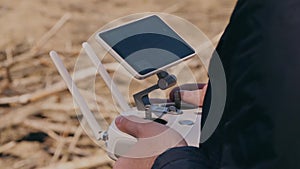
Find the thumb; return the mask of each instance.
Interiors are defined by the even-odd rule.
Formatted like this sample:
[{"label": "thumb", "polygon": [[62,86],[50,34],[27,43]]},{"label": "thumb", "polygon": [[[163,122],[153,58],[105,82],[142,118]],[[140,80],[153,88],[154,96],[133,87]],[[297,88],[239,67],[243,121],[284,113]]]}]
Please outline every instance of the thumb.
[{"label": "thumb", "polygon": [[[118,129],[123,132],[128,134],[138,139],[141,139],[143,143],[141,143],[146,145],[145,147],[149,145],[157,145],[152,148],[157,147],[156,148],[157,152],[159,152],[159,150],[165,150],[168,148],[176,146],[186,146],[187,144],[180,134],[176,131],[164,125],[148,120],[143,119],[136,116],[120,116],[115,119],[115,123]],[[160,143],[161,144],[156,144],[156,143]],[[164,138],[169,138],[167,139]]]},{"label": "thumb", "polygon": [[202,106],[201,99],[202,92],[201,90],[187,91],[182,90],[181,92],[180,90],[181,100],[187,103],[199,106]]},{"label": "thumb", "polygon": [[145,120],[141,118],[134,116],[120,116],[115,119],[115,123],[119,130],[121,130],[123,132],[133,136],[133,137],[140,138],[142,133],[140,130],[144,130],[143,129],[145,125],[145,124],[150,122],[149,120]]}]

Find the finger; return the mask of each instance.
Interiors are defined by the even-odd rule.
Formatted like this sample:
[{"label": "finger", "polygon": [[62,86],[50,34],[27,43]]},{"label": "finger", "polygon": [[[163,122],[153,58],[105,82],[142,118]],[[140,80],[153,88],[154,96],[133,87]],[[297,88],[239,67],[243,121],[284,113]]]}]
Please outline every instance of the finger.
[{"label": "finger", "polygon": [[208,86],[207,84],[203,87],[202,92],[200,103],[200,106],[203,106],[203,104],[206,93]]},{"label": "finger", "polygon": [[[142,119],[135,116],[118,116],[115,121],[116,126],[123,132],[129,134],[138,139],[138,142],[131,148],[129,152],[127,152],[125,157],[132,157],[137,158],[152,157],[157,155],[163,152],[167,149],[171,147],[180,146],[186,146],[187,144],[183,137],[176,131],[164,125],[154,122],[147,120]],[[146,147],[151,147],[151,149],[144,148]]]},{"label": "finger", "polygon": [[155,157],[139,158],[134,158],[120,157],[116,162],[113,167],[113,169],[146,169],[150,169],[152,166],[154,162],[156,157],[154,156]]},{"label": "finger", "polygon": [[139,130],[142,130],[144,128],[145,124],[150,122],[150,121],[139,118],[135,116],[120,116],[116,118],[115,123],[116,125],[121,131],[133,136],[134,137],[138,138],[141,137],[141,133],[143,133]]},{"label": "finger", "polygon": [[196,90],[194,91],[180,91],[181,96],[181,100],[188,103],[195,105],[200,106],[202,105],[201,100],[202,94],[202,90]]},{"label": "finger", "polygon": [[174,97],[175,92],[182,90],[186,91],[184,90],[190,91],[202,89],[208,84],[206,83],[191,83],[189,84],[184,84],[180,86],[176,87],[172,89],[169,95],[170,100],[173,101],[174,101],[175,97],[175,95]]}]

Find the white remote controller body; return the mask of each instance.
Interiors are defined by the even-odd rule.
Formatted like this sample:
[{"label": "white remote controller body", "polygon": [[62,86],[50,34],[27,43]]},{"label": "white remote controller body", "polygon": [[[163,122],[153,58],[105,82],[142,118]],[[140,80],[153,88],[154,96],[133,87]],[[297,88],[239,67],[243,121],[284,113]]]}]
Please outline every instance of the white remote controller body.
[{"label": "white remote controller body", "polygon": [[[166,127],[167,126],[175,130],[181,134],[184,139],[185,139],[189,146],[199,146],[200,134],[200,123],[201,117],[199,109],[186,109],[188,110],[183,110],[183,114],[179,115],[165,114],[162,119],[167,121]],[[137,139],[125,133],[120,131],[116,126],[114,120],[110,126],[107,132],[108,136],[108,140],[106,141],[107,151],[108,154],[112,159],[117,160],[118,157],[126,155],[126,153],[137,141]],[[146,115],[144,111],[130,111],[123,114],[130,115],[134,115],[142,118]]]},{"label": "white remote controller body", "polygon": [[[56,52],[52,51],[51,50],[50,55],[58,70],[61,75],[66,83],[67,87],[78,104],[82,113],[84,117],[87,121],[93,133],[97,140],[104,140],[106,144],[107,148],[107,152],[110,157],[115,160],[122,155],[126,156],[126,152],[137,142],[137,139],[127,134],[120,131],[116,126],[114,120],[111,124],[106,132],[103,131],[99,125],[91,111],[89,109],[87,104],[81,95],[75,84],[70,76]],[[161,118],[167,122],[166,125],[181,134],[186,141],[189,146],[199,146],[200,132],[201,108],[195,108],[193,109],[181,109],[182,113],[178,114],[174,113],[168,113],[164,114]],[[89,45],[85,42],[83,46],[89,56],[94,63],[98,68],[99,73],[105,81],[108,87],[110,87],[113,94],[118,100],[119,106],[121,106],[124,111],[121,115],[132,115],[143,118],[145,117],[145,111],[139,111],[133,108],[130,108],[120,93],[117,89],[104,68],[101,62],[98,60],[96,55]],[[163,106],[157,106],[157,109],[163,109],[167,108]],[[157,118],[155,113],[153,113],[153,118]]]}]

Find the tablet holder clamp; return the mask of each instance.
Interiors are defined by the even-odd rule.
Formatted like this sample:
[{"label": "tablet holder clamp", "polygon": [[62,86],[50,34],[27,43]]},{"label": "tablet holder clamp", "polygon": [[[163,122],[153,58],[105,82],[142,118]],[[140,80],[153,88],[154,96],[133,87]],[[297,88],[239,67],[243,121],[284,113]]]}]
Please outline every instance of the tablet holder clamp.
[{"label": "tablet holder clamp", "polygon": [[177,115],[182,114],[182,111],[178,109],[180,108],[172,105],[163,107],[156,105],[152,105],[149,98],[149,94],[153,91],[158,89],[165,90],[177,84],[177,80],[176,76],[171,74],[171,76],[168,72],[164,71],[161,71],[157,73],[158,80],[156,84],[152,86],[133,95],[136,105],[137,109],[141,111],[145,111],[145,118],[148,119],[152,119],[152,113],[157,113],[161,114],[161,115],[170,113],[171,114]]}]

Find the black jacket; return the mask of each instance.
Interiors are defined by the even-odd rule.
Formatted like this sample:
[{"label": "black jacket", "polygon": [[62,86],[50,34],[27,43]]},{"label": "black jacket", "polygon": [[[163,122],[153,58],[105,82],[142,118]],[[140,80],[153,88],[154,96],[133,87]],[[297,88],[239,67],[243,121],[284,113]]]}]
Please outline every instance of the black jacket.
[{"label": "black jacket", "polygon": [[[213,57],[220,57],[225,71],[227,87],[227,93],[225,109],[220,123],[212,136],[198,148],[192,147],[183,147],[170,149],[157,158],[152,169],[191,169],[195,168],[206,169],[300,169],[300,163],[300,0],[239,0],[232,15],[229,23],[217,47]],[[202,120],[203,125],[209,109],[211,88],[209,86],[205,101]]]}]

